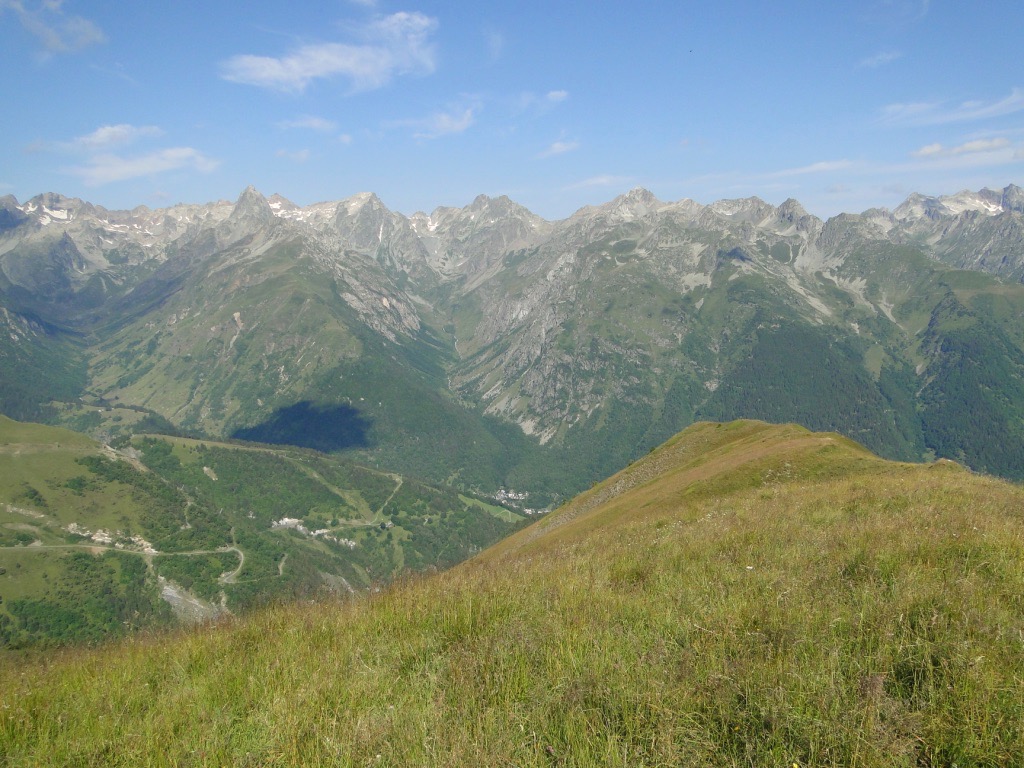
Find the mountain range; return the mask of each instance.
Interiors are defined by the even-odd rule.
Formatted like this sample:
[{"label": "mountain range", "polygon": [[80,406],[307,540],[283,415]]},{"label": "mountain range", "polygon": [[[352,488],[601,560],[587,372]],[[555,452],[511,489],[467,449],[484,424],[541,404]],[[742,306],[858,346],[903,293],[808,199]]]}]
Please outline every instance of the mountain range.
[{"label": "mountain range", "polygon": [[115,444],[140,431],[162,431],[345,451],[364,462],[473,490],[525,492],[536,507],[567,497],[636,458],[695,420],[749,417],[838,431],[893,459],[953,458],[976,469],[1013,478],[1024,477],[1024,193],[1012,186],[939,197],[912,195],[895,210],[876,209],[820,220],[789,199],[777,208],[759,199],[663,202],[641,188],[560,221],[546,221],[506,197],[479,197],[468,206],[406,216],[390,210],[373,193],[303,207],[247,187],[236,201],[117,212],[52,193],[30,199],[0,198],[0,401],[7,416],[68,426]]}]

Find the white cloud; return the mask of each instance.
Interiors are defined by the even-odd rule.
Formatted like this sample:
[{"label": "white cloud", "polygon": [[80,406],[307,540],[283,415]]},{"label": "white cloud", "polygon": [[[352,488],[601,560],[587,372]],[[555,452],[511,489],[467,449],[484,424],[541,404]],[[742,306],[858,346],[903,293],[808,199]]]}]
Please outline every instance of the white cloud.
[{"label": "white cloud", "polygon": [[415,133],[416,138],[437,138],[445,135],[461,133],[470,127],[475,121],[475,109],[470,107],[463,110],[448,112],[438,112],[419,122],[420,130]]},{"label": "white cloud", "polygon": [[350,145],[353,141],[353,137],[349,134],[341,134],[337,137],[339,142],[346,145]]},{"label": "white cloud", "polygon": [[64,169],[69,173],[78,177],[88,186],[98,186],[113,182],[152,175],[178,169],[190,169],[208,173],[218,167],[219,162],[190,147],[177,147],[164,149],[133,157],[125,157],[112,154],[101,154],[90,157],[85,164]]},{"label": "white cloud", "polygon": [[141,138],[163,136],[163,130],[156,126],[135,126],[128,124],[103,125],[89,134],[72,139],[66,146],[71,149],[91,152],[103,150],[111,147],[128,145]]},{"label": "white cloud", "polygon": [[946,147],[939,143],[927,145],[912,153],[913,156],[921,158],[942,157],[947,157],[968,154],[992,152],[1006,148],[1011,144],[1008,138],[1001,137],[986,139],[976,139],[954,147]]},{"label": "white cloud", "polygon": [[937,102],[898,103],[884,106],[880,119],[881,124],[890,124],[931,125],[987,119],[1015,113],[1024,110],[1024,89],[1014,87],[1008,96],[996,101],[988,102],[977,100],[967,101],[957,105],[949,105]]},{"label": "white cloud", "polygon": [[577,141],[555,141],[546,149],[537,155],[538,158],[546,158],[566,153],[578,149],[581,144]]},{"label": "white cloud", "polygon": [[125,148],[141,140],[164,136],[164,132],[160,127],[152,125],[109,124],[101,126],[90,133],[62,142],[39,142],[38,149],[56,151],[77,156],[80,163],[60,170],[77,177],[87,185],[95,186],[182,169],[210,172],[220,165],[218,161],[191,147],[171,147],[128,156],[122,154]]},{"label": "white cloud", "polygon": [[474,124],[480,106],[476,104],[469,106],[455,106],[446,111],[438,111],[426,117],[391,121],[384,125],[388,128],[410,127],[414,129],[414,137],[422,139],[433,139],[448,135],[462,133]]},{"label": "white cloud", "polygon": [[63,9],[63,0],[45,0],[35,3],[27,3],[22,0],[0,0],[0,12],[8,10],[14,13],[23,27],[38,38],[47,54],[74,52],[106,41],[105,35],[95,23],[82,17],[65,13]]},{"label": "white cloud", "polygon": [[1012,140],[1004,136],[975,138],[955,146],[948,146],[938,143],[929,144],[911,153],[914,160],[903,164],[891,166],[885,170],[904,172],[910,171],[959,170],[1018,165],[1024,158],[1024,144]]},{"label": "white cloud", "polygon": [[918,157],[926,157],[940,155],[946,151],[942,144],[938,143],[932,143],[934,144],[927,145],[913,152],[912,155]]},{"label": "white cloud", "polygon": [[929,158],[934,157],[937,155],[942,155],[947,152],[945,147],[938,143],[922,146],[918,151],[910,153],[914,158]]},{"label": "white cloud", "polygon": [[903,54],[895,51],[888,51],[879,53],[861,60],[856,67],[863,68],[873,69],[881,67],[893,62],[901,58]]},{"label": "white cloud", "polygon": [[420,13],[399,12],[376,20],[357,31],[369,42],[363,44],[329,43],[306,45],[282,57],[236,55],[221,64],[221,77],[229,81],[259,86],[281,91],[303,91],[313,80],[338,76],[347,77],[354,91],[370,90],[384,86],[396,76],[406,74],[428,74],[434,71],[436,52],[430,37],[438,25],[437,20]]},{"label": "white cloud", "polygon": [[283,121],[276,124],[283,129],[308,129],[323,133],[329,133],[337,130],[337,124],[330,120],[319,117],[306,115],[293,120]]},{"label": "white cloud", "polygon": [[532,91],[524,91],[518,94],[512,103],[512,112],[517,115],[527,113],[534,118],[548,113],[557,105],[567,100],[571,94],[566,90],[558,89],[539,94]]}]

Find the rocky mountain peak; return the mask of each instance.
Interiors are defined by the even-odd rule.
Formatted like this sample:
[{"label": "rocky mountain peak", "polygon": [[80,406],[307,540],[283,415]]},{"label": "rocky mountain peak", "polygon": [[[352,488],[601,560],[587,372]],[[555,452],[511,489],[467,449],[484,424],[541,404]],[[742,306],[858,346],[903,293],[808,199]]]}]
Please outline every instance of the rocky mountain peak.
[{"label": "rocky mountain peak", "polygon": [[893,210],[892,215],[899,221],[913,220],[923,218],[934,218],[938,216],[937,198],[926,196],[916,192],[910,194],[902,203]]},{"label": "rocky mountain peak", "polygon": [[707,207],[690,198],[684,198],[671,204],[670,207],[673,212],[688,217],[694,217],[699,216]]},{"label": "rocky mountain peak", "polygon": [[298,210],[298,206],[278,193],[273,193],[267,200],[268,205],[275,213],[279,215],[284,211],[293,211]]},{"label": "rocky mountain peak", "polygon": [[615,219],[624,220],[630,220],[645,217],[655,212],[665,204],[657,198],[648,190],[641,187],[636,187],[625,194],[617,197],[609,203],[599,207],[598,210],[612,215]]},{"label": "rocky mountain peak", "polygon": [[613,203],[619,207],[627,207],[633,210],[645,209],[648,211],[652,211],[664,205],[653,193],[646,189],[641,187],[635,187],[625,194],[617,198]]},{"label": "rocky mountain peak", "polygon": [[821,227],[823,223],[818,218],[809,214],[803,206],[795,199],[789,198],[777,208],[775,214],[777,223],[786,228],[794,228],[796,232],[809,233]]},{"label": "rocky mountain peak", "polygon": [[1001,206],[1004,211],[1011,211],[1019,213],[1024,213],[1024,189],[1014,184],[1009,184],[1002,192],[1000,202]]},{"label": "rocky mountain peak", "polygon": [[485,220],[489,223],[499,224],[503,221],[512,222],[527,222],[530,227],[536,227],[545,221],[527,209],[512,200],[506,194],[493,198],[481,194],[470,205],[463,209],[444,209],[451,211],[457,218],[468,213],[471,219],[478,222]]},{"label": "rocky mountain peak", "polygon": [[21,209],[16,198],[11,195],[6,195],[0,198],[0,232],[15,228],[28,217]]},{"label": "rocky mountain peak", "polygon": [[[346,247],[366,253],[373,253],[396,240],[404,240],[413,230],[409,220],[400,214],[390,211],[376,194],[364,192],[343,200],[337,205],[336,212],[331,225]],[[417,250],[412,244],[410,240],[410,248]]]},{"label": "rocky mountain peak", "polygon": [[775,212],[775,208],[760,198],[754,196],[745,198],[720,200],[708,206],[714,213],[728,218],[733,221],[740,222],[758,223],[772,216]]},{"label": "rocky mountain peak", "polygon": [[83,202],[77,198],[69,198],[57,193],[47,192],[36,196],[29,200],[26,206],[39,207],[46,207],[52,210],[70,210],[79,207]]},{"label": "rocky mountain peak", "polygon": [[251,184],[242,192],[232,208],[230,215],[217,226],[217,237],[223,243],[232,242],[253,236],[256,232],[274,223],[276,219],[274,211],[269,205],[267,201]]},{"label": "rocky mountain peak", "polygon": [[230,218],[235,221],[248,220],[261,223],[267,223],[273,220],[274,213],[267,200],[251,185],[245,188],[237,200]]},{"label": "rocky mountain peak", "polygon": [[338,208],[339,215],[345,214],[349,216],[354,216],[364,213],[378,214],[383,211],[387,211],[387,208],[376,194],[372,192],[360,192],[342,201]]},{"label": "rocky mountain peak", "polygon": [[624,202],[654,206],[661,205],[661,201],[651,192],[645,188],[637,186],[619,198]]},{"label": "rocky mountain peak", "polygon": [[794,222],[799,219],[809,215],[806,210],[798,201],[793,198],[789,198],[778,207],[777,212],[780,218]]},{"label": "rocky mountain peak", "polygon": [[[1009,187],[1001,192],[985,188],[979,191],[963,190],[953,195],[941,196],[927,196],[916,193],[909,195],[905,201],[893,211],[893,215],[898,221],[912,223],[922,220],[938,221],[944,218],[958,216],[966,212],[975,212],[987,216],[994,216],[1013,209],[1014,192]],[[1020,201],[1019,190],[1017,200]]]},{"label": "rocky mountain peak", "polygon": [[23,212],[34,216],[44,224],[54,221],[71,221],[83,213],[95,212],[97,208],[77,198],[70,198],[57,193],[49,192],[35,196],[20,207]]}]

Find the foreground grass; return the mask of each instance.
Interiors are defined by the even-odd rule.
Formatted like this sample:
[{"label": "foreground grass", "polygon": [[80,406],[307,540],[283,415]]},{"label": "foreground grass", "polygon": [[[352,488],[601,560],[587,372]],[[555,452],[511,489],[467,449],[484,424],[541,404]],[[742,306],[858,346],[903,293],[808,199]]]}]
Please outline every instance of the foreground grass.
[{"label": "foreground grass", "polygon": [[366,601],[280,607],[238,622],[15,664],[0,667],[0,762],[9,765],[255,766],[442,765],[546,766],[777,765],[1010,765],[1024,750],[1024,491],[944,464],[928,467],[881,463],[844,444],[810,443],[790,434],[750,429],[705,445],[699,458],[683,443],[689,464],[656,454],[628,470],[642,479],[600,503],[562,510],[568,521],[538,536],[524,530],[504,546],[454,571],[394,586]]}]

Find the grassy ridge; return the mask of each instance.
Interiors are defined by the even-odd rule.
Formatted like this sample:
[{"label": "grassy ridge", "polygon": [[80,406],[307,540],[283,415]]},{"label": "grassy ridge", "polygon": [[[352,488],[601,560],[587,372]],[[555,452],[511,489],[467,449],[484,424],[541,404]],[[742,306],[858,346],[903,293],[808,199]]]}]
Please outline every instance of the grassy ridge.
[{"label": "grassy ridge", "polygon": [[948,462],[927,466],[884,463],[843,438],[745,421],[725,426],[698,425],[546,519],[451,572],[394,586],[368,601],[272,608],[246,620],[67,655],[42,663],[0,667],[0,758],[10,765],[667,765],[1007,765],[1024,753],[1024,639],[1024,525],[1021,488],[968,473]]}]

